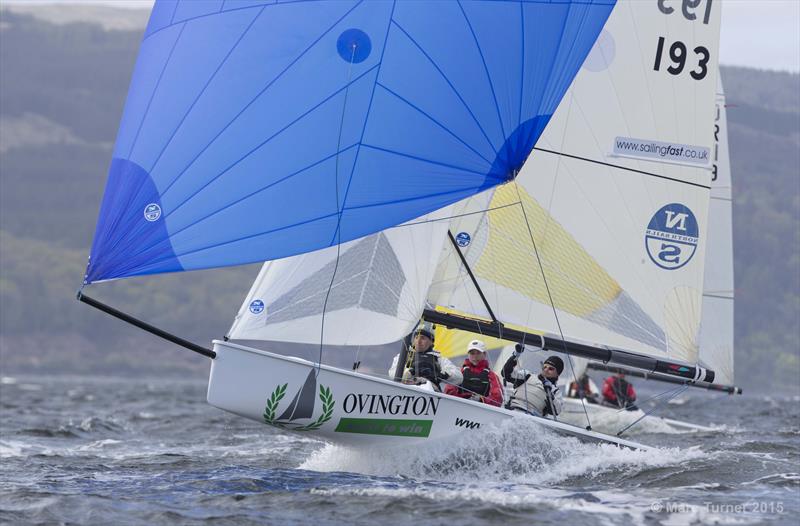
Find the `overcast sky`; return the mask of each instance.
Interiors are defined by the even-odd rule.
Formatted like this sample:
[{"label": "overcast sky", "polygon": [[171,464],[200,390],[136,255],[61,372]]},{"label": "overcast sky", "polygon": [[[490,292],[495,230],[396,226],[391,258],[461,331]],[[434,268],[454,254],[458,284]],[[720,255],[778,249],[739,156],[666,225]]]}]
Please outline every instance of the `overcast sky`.
[{"label": "overcast sky", "polygon": [[[800,72],[800,0],[716,0],[723,2],[720,58],[721,64]],[[59,3],[85,3],[149,9],[152,5],[154,0],[83,0],[79,2],[72,0],[0,0],[0,3],[42,3],[46,4]]]}]

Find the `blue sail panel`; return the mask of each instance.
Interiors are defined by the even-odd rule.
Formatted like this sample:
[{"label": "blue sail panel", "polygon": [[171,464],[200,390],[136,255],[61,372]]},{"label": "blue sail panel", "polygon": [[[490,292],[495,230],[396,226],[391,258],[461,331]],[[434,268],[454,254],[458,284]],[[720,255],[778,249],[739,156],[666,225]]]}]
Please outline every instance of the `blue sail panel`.
[{"label": "blue sail panel", "polygon": [[510,180],[529,154],[599,34],[614,4],[612,0],[561,2],[499,2],[484,0],[454,2],[202,1],[157,1],[143,40],[116,143],[85,282],[130,276],[233,265],[279,258],[327,247],[388,228]]}]

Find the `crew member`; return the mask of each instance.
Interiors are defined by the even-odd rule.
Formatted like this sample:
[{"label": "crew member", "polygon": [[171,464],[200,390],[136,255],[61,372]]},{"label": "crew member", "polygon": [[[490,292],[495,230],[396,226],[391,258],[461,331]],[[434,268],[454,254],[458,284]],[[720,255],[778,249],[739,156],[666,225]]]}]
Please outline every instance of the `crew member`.
[{"label": "crew member", "polygon": [[597,404],[599,403],[599,394],[593,390],[592,382],[586,373],[585,373],[576,381],[571,382],[568,391],[567,396],[571,398],[575,398],[579,399],[584,398],[588,403]]},{"label": "crew member", "polygon": [[[429,323],[425,323],[414,333],[413,346],[408,354],[402,377],[403,383],[417,385],[423,384],[428,380],[436,389],[441,390],[441,383],[460,385],[463,379],[461,371],[448,359],[443,357],[433,348],[434,340],[434,327]],[[394,358],[388,375],[393,379],[401,354],[397,354]]]},{"label": "crew member", "polygon": [[502,390],[499,377],[490,369],[484,342],[477,340],[472,340],[467,347],[467,357],[461,369],[463,380],[459,386],[449,384],[445,386],[445,393],[463,398],[467,398],[498,407],[502,405]]},{"label": "crew member", "polygon": [[502,373],[504,381],[510,383],[513,388],[512,396],[507,404],[509,408],[522,410],[534,414],[544,416],[551,415],[556,416],[561,412],[563,400],[562,395],[557,385],[558,379],[564,367],[563,360],[557,356],[550,356],[542,364],[542,371],[536,376],[519,366],[518,360],[524,350],[524,346],[518,344],[514,352],[503,366]]},{"label": "crew member", "polygon": [[626,408],[630,409],[635,408],[636,394],[632,385],[626,381],[624,373],[619,373],[613,376],[609,376],[604,382],[602,389],[603,400],[605,404],[620,408]]}]

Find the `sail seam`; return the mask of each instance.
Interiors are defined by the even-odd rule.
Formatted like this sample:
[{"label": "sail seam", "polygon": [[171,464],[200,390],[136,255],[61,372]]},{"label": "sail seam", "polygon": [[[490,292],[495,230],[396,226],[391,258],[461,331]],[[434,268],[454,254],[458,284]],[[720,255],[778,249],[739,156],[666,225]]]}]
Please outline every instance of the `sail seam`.
[{"label": "sail seam", "polygon": [[483,127],[469,106],[450,80],[444,73],[439,66],[410,34],[401,26],[395,21],[391,21],[417,48],[428,60],[441,76],[448,85],[472,118],[474,122],[487,142],[487,143],[496,156],[498,153]]},{"label": "sail seam", "polygon": [[153,173],[164,153],[170,145],[187,118],[191,113],[197,103],[203,96],[208,88],[216,77],[219,72],[228,60],[263,12],[266,6],[263,6],[261,10],[256,14],[239,37],[214,71],[198,94],[181,119],[164,145],[148,171],[148,173]]},{"label": "sail seam", "polygon": [[454,169],[484,177],[495,179],[497,184],[505,181],[505,179],[494,175],[458,166],[413,155],[390,149],[364,143],[360,143],[362,147],[372,149],[407,158],[436,165]]},{"label": "sail seam", "polygon": [[[215,16],[225,13],[275,6],[276,5],[285,5],[285,2],[281,4],[276,3],[270,4],[260,4],[241,7],[232,7],[225,10],[221,10],[217,12],[204,14],[186,18],[177,23],[173,22],[175,13],[177,11],[178,1],[176,1],[175,4],[175,11],[174,11],[169,24],[159,28],[150,33],[145,35],[141,42],[146,41],[154,35],[160,32],[168,29],[180,23],[192,22],[199,19]],[[327,0],[302,0],[306,2],[312,2],[316,1],[321,2]]]},{"label": "sail seam", "polygon": [[[219,213],[224,211],[254,196],[275,186],[285,182],[300,174],[321,164],[348,150],[353,148],[358,145],[355,143],[346,148],[337,152],[331,154],[311,164],[304,167],[297,171],[287,175],[276,181],[275,181],[225,205],[202,217],[198,218],[194,222],[172,232],[171,237],[174,237],[186,230],[197,225]],[[139,251],[142,252],[150,249],[155,245],[150,245]]]},{"label": "sail seam", "polygon": [[475,149],[444,125],[416,105],[411,102],[378,81],[376,85],[380,87],[426,117],[432,122],[443,129],[445,131],[490,165],[493,163],[487,159]]},{"label": "sail seam", "polygon": [[[366,71],[341,88],[330,95],[300,115],[295,119],[247,152],[213,177],[169,211],[164,217],[167,218],[200,193],[220,177],[232,169],[237,165],[288,129],[309,115],[315,110],[328,102],[370,73],[378,66],[376,65]],[[167,190],[162,193],[162,199],[165,194]]]},{"label": "sail seam", "polygon": [[142,118],[135,134],[127,157],[130,159],[137,144],[139,135],[144,124],[149,114],[149,110],[157,92],[164,75],[168,67],[174,52],[185,28],[187,24],[183,24],[178,34],[161,71],[148,101],[147,105],[144,110]]},{"label": "sail seam", "polygon": [[538,147],[534,147],[533,149],[539,151],[556,155],[584,161],[605,166],[650,176],[696,187],[709,189],[712,187],[698,183],[691,182],[640,170],[588,158],[555,151]]},{"label": "sail seam", "polygon": [[500,113],[499,106],[494,88],[483,53],[476,35],[462,4],[461,0],[457,0],[457,3],[463,15],[472,36],[482,62],[494,103],[501,129],[504,137],[507,137],[502,117]]},{"label": "sail seam", "polygon": [[[244,240],[251,239],[296,227],[337,216],[337,211],[324,215],[261,232],[226,241],[184,252],[174,255],[177,257],[181,257],[239,242]],[[418,197],[414,197],[403,199],[369,204],[365,205],[350,207],[344,207],[342,211],[362,209],[367,208],[384,206],[388,204],[397,204],[419,200],[467,192],[471,195],[482,187],[471,187]],[[165,258],[151,261],[153,264],[162,262]],[[255,259],[255,260],[240,263],[245,264],[264,260]],[[286,254],[278,257],[286,257],[294,254]],[[199,269],[208,267],[196,267]]]},{"label": "sail seam", "polygon": [[360,3],[349,10],[324,31],[321,35],[308,46],[290,63],[279,73],[257,94],[223,127],[217,133],[177,175],[174,180],[169,183],[161,193],[162,198],[177,181],[218,138],[257,100],[304,56],[359,5]]},{"label": "sail seam", "polygon": [[332,244],[339,232],[341,221],[341,216],[346,208],[346,204],[349,194],[349,192],[355,170],[358,163],[361,147],[372,110],[376,88],[382,67],[386,49],[388,42],[389,34],[396,5],[396,0],[392,4],[392,10],[390,12],[380,57],[376,65],[377,69],[365,115],[357,147],[348,178],[347,186],[346,186],[342,200],[342,208],[339,214],[339,220],[335,231],[328,246]]}]

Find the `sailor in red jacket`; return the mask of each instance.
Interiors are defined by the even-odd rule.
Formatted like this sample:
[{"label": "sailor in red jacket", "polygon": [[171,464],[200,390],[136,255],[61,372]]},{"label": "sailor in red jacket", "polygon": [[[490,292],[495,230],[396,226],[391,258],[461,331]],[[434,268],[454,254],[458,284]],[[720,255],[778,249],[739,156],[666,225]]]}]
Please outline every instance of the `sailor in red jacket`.
[{"label": "sailor in red jacket", "polygon": [[462,368],[463,380],[460,386],[449,384],[445,387],[445,393],[451,395],[475,400],[498,407],[502,405],[502,391],[499,377],[490,368],[486,355],[485,344],[479,340],[473,340],[467,345],[468,355]]},{"label": "sailor in red jacket", "polygon": [[606,404],[621,408],[635,408],[636,393],[632,385],[625,380],[625,375],[621,373],[614,376],[609,376],[604,382],[602,389],[603,400]]}]

